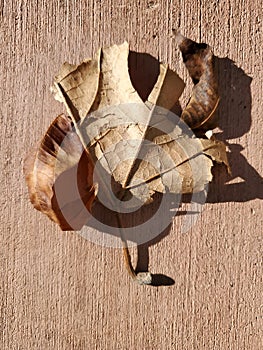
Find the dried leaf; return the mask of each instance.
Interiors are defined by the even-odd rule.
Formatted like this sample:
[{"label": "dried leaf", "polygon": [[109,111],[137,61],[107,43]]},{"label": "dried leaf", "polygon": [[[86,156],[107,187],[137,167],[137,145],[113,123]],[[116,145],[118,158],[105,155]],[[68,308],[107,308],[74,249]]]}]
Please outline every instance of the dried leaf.
[{"label": "dried leaf", "polygon": [[[35,147],[29,154],[25,160],[24,166],[24,170],[29,191],[30,199],[35,208],[41,211],[45,214],[52,220],[59,224],[62,230],[80,229],[87,219],[87,211],[83,212],[83,207],[79,201],[83,201],[85,208],[90,209],[95,196],[95,191],[92,183],[93,165],[91,160],[87,152],[83,152],[83,147],[77,135],[72,129],[71,123],[70,119],[61,114],[53,121],[40,144]],[[54,188],[56,181],[58,190],[60,181],[67,188],[67,192],[63,187],[63,199],[58,202]],[[72,219],[67,221],[62,214],[67,212],[67,205],[69,208],[69,212]],[[74,187],[75,179],[77,173],[77,180],[78,188]]]},{"label": "dried leaf", "polygon": [[183,111],[181,117],[184,122],[192,129],[196,129],[202,127],[204,128],[206,123],[211,119],[219,103],[218,88],[214,72],[213,61],[213,54],[210,46],[203,43],[197,43],[185,37],[179,33],[176,34],[176,39],[183,56],[183,60],[193,81],[194,85],[191,97],[186,107]]},{"label": "dried leaf", "polygon": [[[218,103],[217,85],[214,76],[211,49],[205,44],[198,44],[178,34],[177,38],[186,66],[195,85],[192,96],[181,117],[190,127],[181,122],[175,120],[169,111],[176,103],[184,88],[184,83],[175,72],[171,71],[168,66],[160,63],[160,73],[154,87],[144,103],[131,83],[128,65],[129,48],[127,43],[99,50],[95,59],[85,61],[78,66],[65,63],[56,78],[54,86],[55,98],[64,103],[71,118],[70,120],[62,115],[56,118],[48,130],[40,144],[25,162],[25,172],[31,200],[35,207],[45,213],[63,229],[80,229],[87,221],[87,215],[97,194],[107,199],[113,206],[119,198],[119,203],[124,202],[129,206],[128,199],[133,198],[132,207],[136,203],[140,206],[151,201],[155,193],[190,193],[202,191],[207,183],[212,180],[211,168],[214,161],[228,165],[225,146],[222,142],[212,139],[200,139],[194,136],[191,130],[204,126],[211,117]],[[148,273],[137,275],[132,267],[125,237],[121,234],[128,271],[139,283],[150,284],[152,276]],[[62,200],[58,198],[57,190],[63,193]],[[118,216],[120,232],[122,232],[122,224]],[[98,184],[93,183],[95,177]],[[70,126],[73,121],[74,129]]]},{"label": "dried leaf", "polygon": [[230,175],[231,171],[227,156],[226,149],[226,145],[222,142],[213,138],[210,140],[206,139],[202,139],[201,141],[204,148],[204,153],[210,157],[214,162],[225,164]]},{"label": "dried leaf", "polygon": [[[99,162],[108,175],[120,186],[121,190],[116,195],[123,199],[126,195],[135,197],[141,204],[149,202],[155,192],[193,193],[201,191],[212,178],[211,172],[212,162],[207,156],[200,140],[184,133],[182,128],[169,120],[166,110],[156,110],[155,104],[168,109],[174,105],[181,93],[184,85],[179,77],[166,66],[160,64],[160,75],[146,103],[141,100],[131,83],[128,70],[128,44],[124,44],[101,50],[99,90],[90,114],[79,123],[75,115],[80,114],[77,105],[68,103],[70,97],[63,85],[63,81],[57,81],[56,86],[64,97],[64,101],[70,111],[81,139],[88,148],[94,163]],[[220,143],[208,140],[208,143],[218,150],[218,156],[215,160],[223,158],[220,154],[222,150]],[[99,189],[108,187],[103,185],[105,179],[98,173]],[[70,71],[66,76],[71,79]],[[205,66],[202,73],[205,74]]]}]

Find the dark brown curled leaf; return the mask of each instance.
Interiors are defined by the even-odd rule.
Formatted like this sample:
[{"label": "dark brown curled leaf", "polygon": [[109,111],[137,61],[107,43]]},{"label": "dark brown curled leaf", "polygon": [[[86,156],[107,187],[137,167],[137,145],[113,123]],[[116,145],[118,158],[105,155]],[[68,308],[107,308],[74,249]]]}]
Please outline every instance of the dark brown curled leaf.
[{"label": "dark brown curled leaf", "polygon": [[176,39],[182,54],[184,63],[194,84],[195,84],[192,91],[192,95],[187,105],[182,113],[181,118],[191,129],[196,129],[201,127],[205,129],[205,125],[212,117],[218,105],[219,101],[217,81],[215,77],[213,63],[213,54],[211,48],[207,44],[201,43],[197,43],[183,36],[179,33],[176,33]]},{"label": "dark brown curled leaf", "polygon": [[24,167],[24,171],[31,201],[35,208],[45,214],[52,220],[59,224],[62,230],[76,230],[81,228],[85,223],[93,201],[95,197],[95,190],[93,184],[93,164],[88,154],[84,151],[78,136],[72,128],[70,119],[63,115],[59,115],[52,123],[41,141],[30,153],[25,160]]}]

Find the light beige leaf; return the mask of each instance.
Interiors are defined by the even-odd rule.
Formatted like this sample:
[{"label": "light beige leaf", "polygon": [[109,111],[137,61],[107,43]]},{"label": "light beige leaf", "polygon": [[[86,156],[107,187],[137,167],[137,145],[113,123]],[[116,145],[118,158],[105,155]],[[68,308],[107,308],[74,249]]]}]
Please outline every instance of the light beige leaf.
[{"label": "light beige leaf", "polygon": [[[212,179],[211,168],[213,164],[209,156],[216,160],[221,159],[226,163],[226,157],[220,143],[215,143],[209,140],[203,145],[201,141],[193,136],[191,132],[185,133],[176,121],[172,121],[167,111],[176,103],[184,88],[184,84],[177,74],[169,69],[166,65],[160,64],[160,73],[155,85],[146,102],[142,101],[132,85],[129,74],[128,65],[128,56],[129,52],[128,43],[118,46],[114,46],[101,50],[99,86],[96,97],[88,115],[78,123],[73,110],[71,114],[76,124],[76,128],[84,145],[89,151],[95,164],[99,162],[100,168],[106,172],[97,174],[99,185],[99,189],[105,192],[110,185],[105,183],[110,177],[123,189],[116,195],[123,199],[128,193],[142,203],[148,203],[155,192],[191,193],[203,190],[205,185]],[[64,92],[65,102],[69,107],[71,99],[69,94]],[[71,80],[71,72],[66,79]],[[208,147],[213,145],[213,153]],[[216,157],[212,157],[216,153],[220,155]]]},{"label": "light beige leaf", "polygon": [[98,91],[100,71],[99,65],[101,54],[101,50],[99,50],[96,59],[83,61],[80,65],[72,65],[65,62],[55,79],[55,84],[52,90],[55,94],[55,98],[60,101],[65,103],[68,113],[74,117],[74,121],[78,122],[84,119],[92,106],[97,95]]},{"label": "light beige leaf", "polygon": [[[182,194],[202,191],[212,179],[211,167],[214,161],[228,165],[225,146],[222,142],[212,139],[198,139],[182,121],[188,122],[192,129],[203,127],[214,112],[218,104],[217,87],[214,77],[211,49],[203,44],[197,44],[179,35],[179,44],[187,67],[196,85],[189,103],[181,115],[181,121],[168,111],[176,104],[184,88],[184,82],[166,65],[159,63],[159,75],[153,88],[146,101],[142,100],[132,84],[130,77],[128,63],[129,48],[128,43],[99,50],[95,59],[85,61],[79,65],[64,64],[56,78],[54,86],[55,98],[64,103],[74,125],[73,130],[70,120],[64,116],[57,117],[48,130],[40,144],[28,158],[25,163],[25,172],[31,200],[35,207],[60,225],[62,229],[81,229],[87,221],[87,214],[91,209],[95,197],[106,199],[117,215],[127,268],[130,274],[140,283],[151,284],[151,275],[147,273],[136,275],[132,265],[119,214],[121,205],[134,209],[150,202],[156,192]],[[209,101],[208,108],[205,101]],[[62,193],[60,200],[58,193]]]}]

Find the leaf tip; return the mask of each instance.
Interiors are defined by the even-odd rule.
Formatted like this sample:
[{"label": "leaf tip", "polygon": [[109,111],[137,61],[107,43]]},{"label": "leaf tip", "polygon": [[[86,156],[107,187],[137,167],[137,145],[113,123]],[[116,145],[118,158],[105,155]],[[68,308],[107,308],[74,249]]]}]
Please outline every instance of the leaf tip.
[{"label": "leaf tip", "polygon": [[185,39],[185,38],[181,33],[179,29],[177,30],[174,29],[173,32],[175,39],[176,42],[179,46]]}]

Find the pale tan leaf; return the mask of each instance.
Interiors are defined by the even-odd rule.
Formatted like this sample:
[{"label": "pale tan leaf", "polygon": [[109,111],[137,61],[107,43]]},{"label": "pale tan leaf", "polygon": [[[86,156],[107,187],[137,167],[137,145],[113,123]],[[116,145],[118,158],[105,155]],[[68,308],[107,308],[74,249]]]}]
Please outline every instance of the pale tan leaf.
[{"label": "pale tan leaf", "polygon": [[[184,88],[184,82],[166,65],[159,63],[159,76],[145,103],[140,97],[131,82],[128,64],[129,47],[127,42],[100,50],[95,59],[85,61],[79,65],[64,64],[55,80],[55,97],[65,105],[75,127],[73,131],[69,118],[61,115],[52,123],[40,145],[25,161],[25,172],[31,200],[35,207],[43,212],[63,229],[81,229],[86,222],[95,197],[107,199],[112,208],[116,212],[128,271],[140,283],[151,284],[151,274],[137,275],[132,266],[118,210],[123,202],[129,208],[139,207],[150,202],[156,193],[166,193],[185,194],[203,191],[212,178],[211,169],[214,161],[225,164],[229,168],[224,143],[212,139],[198,139],[182,121],[186,122],[193,130],[205,126],[217,107],[218,102],[217,87],[213,70],[213,55],[210,47],[205,44],[198,44],[179,35],[177,38],[184,60],[195,85],[192,96],[181,116],[181,121],[169,111],[176,103]],[[94,185],[94,178],[99,183]]]},{"label": "pale tan leaf", "polygon": [[156,105],[164,108],[168,110],[172,108],[181,95],[184,89],[185,84],[181,78],[174,72],[168,68],[168,66],[161,63],[160,66],[160,73],[157,81],[152,91],[148,97],[147,101],[153,105]]},{"label": "pale tan leaf", "polygon": [[101,50],[99,50],[96,59],[83,61],[80,65],[72,65],[65,62],[55,79],[55,84],[52,90],[55,94],[55,98],[60,101],[65,103],[68,113],[73,117],[73,121],[78,122],[84,119],[92,106],[98,91],[100,71],[100,65]]},{"label": "pale tan leaf", "polygon": [[[99,162],[102,169],[124,190],[119,196],[124,196],[125,189],[142,203],[149,202],[155,192],[189,193],[202,191],[207,183],[212,179],[211,168],[213,164],[210,157],[215,160],[219,160],[211,155],[220,152],[222,161],[227,162],[224,151],[220,145],[207,140],[213,151],[208,149],[208,144],[203,145],[200,140],[184,133],[182,129],[168,117],[167,112],[177,101],[183,90],[184,84],[177,74],[169,69],[167,65],[160,64],[160,71],[159,76],[146,102],[142,101],[132,85],[129,74],[128,65],[128,58],[129,50],[127,42],[119,46],[115,45],[101,50],[99,86],[96,97],[88,115],[76,127],[84,146],[88,148],[94,163]],[[101,180],[99,189],[105,190],[107,186],[101,173],[96,175]],[[67,100],[63,101],[68,105],[71,102]],[[70,79],[70,72],[66,79]]]},{"label": "pale tan leaf", "polygon": [[204,148],[204,153],[212,158],[215,162],[219,163],[223,163],[227,167],[228,173],[231,173],[230,167],[227,156],[226,150],[226,146],[224,142],[217,140],[213,138],[209,140],[205,139],[202,139],[201,141]]},{"label": "pale tan leaf", "polygon": [[[111,187],[113,187],[115,196],[122,200],[128,196],[134,197],[138,203],[149,203],[155,192],[164,193],[189,193],[202,191],[206,185],[212,180],[211,168],[213,164],[212,160],[224,163],[228,166],[225,147],[223,143],[213,140],[198,139],[190,131],[178,124],[178,120],[173,120],[168,110],[176,103],[184,88],[184,83],[175,72],[171,71],[166,64],[159,63],[160,72],[157,80],[145,104],[131,83],[128,64],[129,47],[127,41],[121,45],[117,45],[99,50],[96,58],[92,60],[87,60],[77,66],[64,64],[55,81],[58,97],[66,106],[74,123],[77,135],[73,134],[87,151],[87,168],[89,168],[87,184],[91,194],[89,204],[94,200],[94,193],[92,173],[94,164],[98,164],[95,175],[98,181],[98,191],[105,196],[111,196]],[[76,164],[79,158],[74,156],[74,146],[71,151],[63,154],[56,152],[53,159],[47,162],[51,167],[44,170],[48,175],[47,187],[49,192],[48,199],[52,193],[50,178],[56,176],[68,169],[72,163]],[[31,174],[29,184],[32,194],[32,179],[38,179],[38,185],[42,183],[42,179],[38,173],[41,168],[38,158],[40,148],[35,158],[38,162]],[[199,61],[202,68],[202,74],[205,74],[205,66],[199,56]],[[53,160],[58,163],[54,172]],[[49,130],[44,139],[51,136]],[[40,192],[44,192],[44,181]],[[47,214],[54,220],[53,213]],[[40,208],[34,199],[35,206]],[[210,74],[212,68],[208,66]],[[35,190],[39,188],[33,186]]]}]

